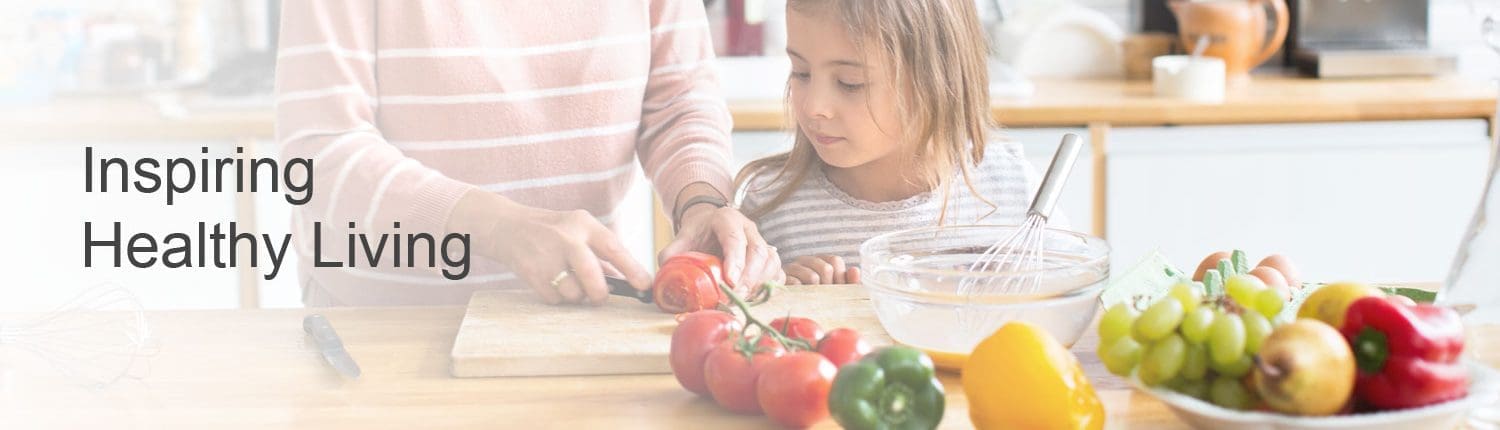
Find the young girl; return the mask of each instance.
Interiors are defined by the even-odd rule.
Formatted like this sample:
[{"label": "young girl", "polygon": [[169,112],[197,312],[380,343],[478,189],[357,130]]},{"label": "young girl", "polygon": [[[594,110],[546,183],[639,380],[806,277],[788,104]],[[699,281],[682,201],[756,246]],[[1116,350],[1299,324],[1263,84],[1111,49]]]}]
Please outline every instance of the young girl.
[{"label": "young girl", "polygon": [[991,118],[984,38],[972,0],[789,0],[787,8],[787,51],[793,65],[788,84],[788,105],[797,126],[791,152],[753,161],[740,172],[736,181],[744,196],[740,207],[758,225],[766,242],[779,250],[789,284],[858,283],[858,247],[864,240],[886,232],[941,224],[1014,223],[1022,220],[1038,178],[1015,142],[986,144],[996,126]]}]

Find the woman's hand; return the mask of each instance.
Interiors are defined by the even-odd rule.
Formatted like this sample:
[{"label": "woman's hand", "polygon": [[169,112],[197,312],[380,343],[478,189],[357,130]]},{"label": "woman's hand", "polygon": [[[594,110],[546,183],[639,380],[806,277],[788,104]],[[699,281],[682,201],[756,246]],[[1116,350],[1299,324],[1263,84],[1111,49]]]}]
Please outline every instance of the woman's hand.
[{"label": "woman's hand", "polygon": [[832,255],[824,255],[822,256],[803,256],[784,266],[784,270],[787,277],[786,281],[787,285],[842,284],[859,284],[860,273],[858,267],[847,266],[841,257]]},{"label": "woman's hand", "polygon": [[763,282],[772,281],[780,282],[784,275],[781,270],[779,255],[774,247],[769,246],[760,235],[755,224],[734,208],[708,205],[695,205],[682,215],[681,226],[675,239],[658,254],[659,263],[674,255],[690,251],[697,251],[722,255],[726,278],[740,294],[748,294]]},{"label": "woman's hand", "polygon": [[635,289],[644,290],[650,288],[651,278],[644,268],[632,259],[615,234],[586,211],[550,211],[512,203],[498,211],[487,251],[490,256],[505,265],[549,304],[588,302],[595,305],[604,303],[610,293],[603,277],[606,272],[622,274]]}]

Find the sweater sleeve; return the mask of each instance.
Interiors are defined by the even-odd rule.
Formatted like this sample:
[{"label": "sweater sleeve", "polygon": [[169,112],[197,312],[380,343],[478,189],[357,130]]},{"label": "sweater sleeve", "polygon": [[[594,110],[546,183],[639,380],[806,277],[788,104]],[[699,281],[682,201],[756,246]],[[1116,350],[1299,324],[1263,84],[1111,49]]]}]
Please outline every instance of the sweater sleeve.
[{"label": "sweater sleeve", "polygon": [[731,197],[730,162],[730,132],[732,121],[718,86],[712,43],[702,2],[694,0],[652,0],[650,9],[651,35],[651,64],[642,106],[641,124],[637,140],[637,151],[642,167],[655,186],[667,213],[675,213],[675,199],[684,187],[695,182],[706,182],[727,197]]},{"label": "sweater sleeve", "polygon": [[349,222],[356,222],[363,228],[390,228],[392,220],[403,222],[402,230],[444,234],[451,211],[462,196],[475,186],[452,179],[413,160],[385,140],[376,123],[379,87],[375,74],[377,13],[374,0],[321,0],[286,2],[283,7],[276,75],[276,135],[283,148],[281,157],[313,159],[313,198],[299,210],[304,225],[318,220],[334,228],[345,228]]}]

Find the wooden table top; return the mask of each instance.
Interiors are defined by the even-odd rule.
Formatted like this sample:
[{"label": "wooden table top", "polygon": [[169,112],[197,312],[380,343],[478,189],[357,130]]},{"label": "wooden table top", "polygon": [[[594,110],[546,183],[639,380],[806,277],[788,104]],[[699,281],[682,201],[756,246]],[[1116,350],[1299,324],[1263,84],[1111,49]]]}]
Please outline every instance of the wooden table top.
[{"label": "wooden table top", "polygon": [[[1013,127],[1082,126],[1092,123],[1119,125],[1168,125],[1478,118],[1490,119],[1495,115],[1496,91],[1495,84],[1457,77],[1358,79],[1314,79],[1277,74],[1260,74],[1241,85],[1230,86],[1223,104],[1201,104],[1154,97],[1150,81],[1112,79],[1035,81],[1036,94],[1024,99],[996,99],[992,110],[1003,126]],[[176,139],[191,140],[270,138],[274,131],[274,113],[269,105],[194,111],[194,96],[184,96],[186,108],[179,117],[165,118],[160,109],[140,98],[64,97],[42,106],[0,107],[0,130],[5,130],[4,140]],[[728,102],[736,131],[768,131],[784,129],[784,107],[781,100],[738,100]]]},{"label": "wooden table top", "polygon": [[[461,307],[174,311],[148,312],[147,318],[160,348],[137,376],[102,388],[84,386],[65,378],[27,352],[0,347],[0,415],[8,428],[172,428],[271,427],[371,429],[376,428],[495,428],[516,427],[617,428],[772,428],[767,418],[733,415],[679,387],[672,375],[493,378],[461,379],[449,376],[449,351],[464,311]],[[1093,354],[1097,341],[1092,329],[1074,348],[1106,407],[1108,428],[1172,429],[1185,427],[1161,403],[1127,388],[1123,380],[1106,373]],[[345,381],[325,363],[300,329],[302,316],[316,312],[326,315],[364,371],[359,380]],[[956,376],[943,375],[949,398],[943,428],[968,428],[967,405]],[[1500,364],[1500,327],[1485,327],[1484,345],[1472,345],[1494,364]],[[828,419],[819,428],[837,428]]]}]

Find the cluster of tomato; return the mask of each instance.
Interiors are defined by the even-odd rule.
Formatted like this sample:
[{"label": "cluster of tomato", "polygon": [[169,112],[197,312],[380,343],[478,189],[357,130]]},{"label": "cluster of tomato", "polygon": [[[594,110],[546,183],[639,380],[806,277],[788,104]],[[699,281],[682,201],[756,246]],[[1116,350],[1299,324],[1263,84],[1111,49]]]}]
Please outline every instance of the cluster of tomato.
[{"label": "cluster of tomato", "polygon": [[743,323],[731,313],[710,309],[684,314],[673,333],[669,357],[674,376],[684,388],[700,395],[710,396],[722,407],[738,413],[753,414],[764,413],[780,424],[796,427],[808,426],[829,417],[828,396],[839,366],[858,360],[872,349],[854,329],[840,328],[825,332],[814,320],[799,317],[779,318],[764,326],[749,315]]}]

